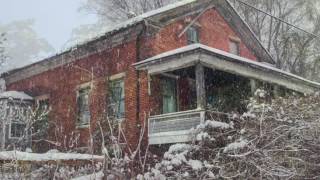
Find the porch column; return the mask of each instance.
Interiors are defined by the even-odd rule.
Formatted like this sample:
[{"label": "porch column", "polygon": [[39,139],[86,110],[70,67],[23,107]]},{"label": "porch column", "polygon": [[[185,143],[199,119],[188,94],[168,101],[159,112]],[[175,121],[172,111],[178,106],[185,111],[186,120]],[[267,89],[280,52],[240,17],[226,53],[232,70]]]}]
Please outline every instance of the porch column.
[{"label": "porch column", "polygon": [[206,99],[205,84],[204,69],[203,65],[199,64],[197,64],[195,68],[196,83],[197,101],[197,108],[200,109],[205,109],[206,105]]},{"label": "porch column", "polygon": [[252,79],[250,79],[250,84],[252,96],[254,96],[255,93],[257,89],[257,84],[256,80]]}]

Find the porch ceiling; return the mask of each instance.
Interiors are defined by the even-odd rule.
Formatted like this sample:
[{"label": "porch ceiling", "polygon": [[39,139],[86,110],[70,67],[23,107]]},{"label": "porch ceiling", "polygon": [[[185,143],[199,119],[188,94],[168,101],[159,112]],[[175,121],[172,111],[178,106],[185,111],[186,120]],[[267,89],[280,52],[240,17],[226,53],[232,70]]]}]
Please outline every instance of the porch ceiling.
[{"label": "porch ceiling", "polygon": [[187,46],[172,51],[166,52],[140,62],[134,64],[137,70],[146,70],[150,75],[168,72],[188,67],[193,66],[199,63],[209,68],[215,69],[226,72],[245,77],[259,80],[278,85],[303,93],[309,94],[320,90],[320,84],[281,70],[266,64],[254,61],[228,53],[224,51],[213,48],[200,44],[195,44]]}]

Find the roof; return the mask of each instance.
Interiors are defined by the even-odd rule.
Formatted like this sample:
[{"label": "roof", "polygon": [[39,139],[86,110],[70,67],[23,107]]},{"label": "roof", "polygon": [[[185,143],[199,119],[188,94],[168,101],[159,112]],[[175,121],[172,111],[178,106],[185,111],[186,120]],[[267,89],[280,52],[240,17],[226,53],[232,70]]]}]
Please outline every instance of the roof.
[{"label": "roof", "polygon": [[23,92],[13,91],[6,91],[1,93],[0,94],[0,99],[8,99],[23,100],[33,100],[33,98],[32,97],[28,95]]},{"label": "roof", "polygon": [[46,71],[50,69],[58,67],[71,62],[71,56],[75,60],[80,59],[81,55],[78,54],[85,53],[81,48],[85,48],[88,51],[96,51],[97,48],[86,48],[85,46],[89,44],[97,44],[98,47],[102,45],[97,41],[108,39],[106,38],[112,36],[117,33],[139,24],[149,21],[153,23],[168,21],[176,16],[183,14],[190,14],[194,11],[204,10],[211,4],[215,6],[219,12],[224,18],[242,38],[245,43],[248,47],[257,56],[259,61],[264,61],[270,63],[275,63],[271,56],[256,37],[253,32],[227,0],[182,0],[177,2],[149,12],[137,16],[124,22],[103,30],[96,36],[85,41],[62,52],[46,59],[24,67],[12,70],[2,74],[1,76],[5,78],[12,76],[13,78],[6,83],[10,83],[24,79]]},{"label": "roof", "polygon": [[[180,67],[172,67],[174,66],[160,68],[159,64],[164,64],[170,61],[174,61],[178,59],[183,59],[182,67],[190,66],[194,65],[198,63],[202,63],[210,67],[216,68],[225,71],[245,76],[267,81],[273,83],[285,86],[284,81],[287,80],[293,83],[288,88],[301,92],[306,93],[314,92],[320,90],[320,83],[314,82],[288,72],[281,70],[263,62],[259,62],[255,61],[242,57],[217,49],[201,44],[193,44],[175,50],[169,51],[147,59],[143,61],[133,64],[139,70],[148,70],[150,74],[154,73],[158,73],[162,71],[171,71]],[[232,62],[228,64],[230,65],[223,66],[223,61]],[[208,55],[214,58],[209,58],[209,60],[206,60],[205,55]],[[159,69],[155,70],[151,69],[159,65]],[[257,70],[255,74],[253,75],[252,69]],[[281,78],[285,78],[284,80],[280,82]],[[264,74],[270,77],[264,77],[263,78]],[[276,78],[273,79],[269,76],[273,76]],[[309,90],[304,88],[310,88],[310,92]],[[194,56],[195,53],[198,56]],[[295,85],[300,87],[294,87]],[[188,56],[192,58],[186,57]]]}]

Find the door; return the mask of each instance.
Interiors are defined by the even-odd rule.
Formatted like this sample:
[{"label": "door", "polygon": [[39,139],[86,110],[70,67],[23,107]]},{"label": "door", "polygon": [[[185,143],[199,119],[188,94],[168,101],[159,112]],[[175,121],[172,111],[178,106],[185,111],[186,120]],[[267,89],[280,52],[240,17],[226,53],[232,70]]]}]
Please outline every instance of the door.
[{"label": "door", "polygon": [[163,105],[162,112],[163,114],[175,112],[177,111],[177,91],[176,80],[172,78],[163,78],[162,81],[162,99]]}]

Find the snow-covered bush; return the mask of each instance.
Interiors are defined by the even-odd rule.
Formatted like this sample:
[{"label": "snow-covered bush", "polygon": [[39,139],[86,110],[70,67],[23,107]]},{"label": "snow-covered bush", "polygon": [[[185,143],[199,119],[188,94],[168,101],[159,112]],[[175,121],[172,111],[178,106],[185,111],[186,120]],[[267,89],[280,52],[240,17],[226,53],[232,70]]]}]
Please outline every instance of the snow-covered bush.
[{"label": "snow-covered bush", "polygon": [[284,98],[280,97],[272,100],[272,103],[266,103],[263,96],[264,92],[260,89],[250,101],[247,112],[241,115],[237,114],[229,115],[228,119],[210,119],[193,130],[195,141],[191,144],[178,144],[171,146],[164,155],[163,159],[147,172],[143,175],[139,175],[138,179],[163,179],[167,178],[180,179],[196,178],[201,179],[254,179],[258,178],[267,179],[302,179],[306,178],[315,179],[320,176],[319,166],[320,158],[320,138],[319,134],[320,130],[320,94],[305,96],[292,95]]}]

